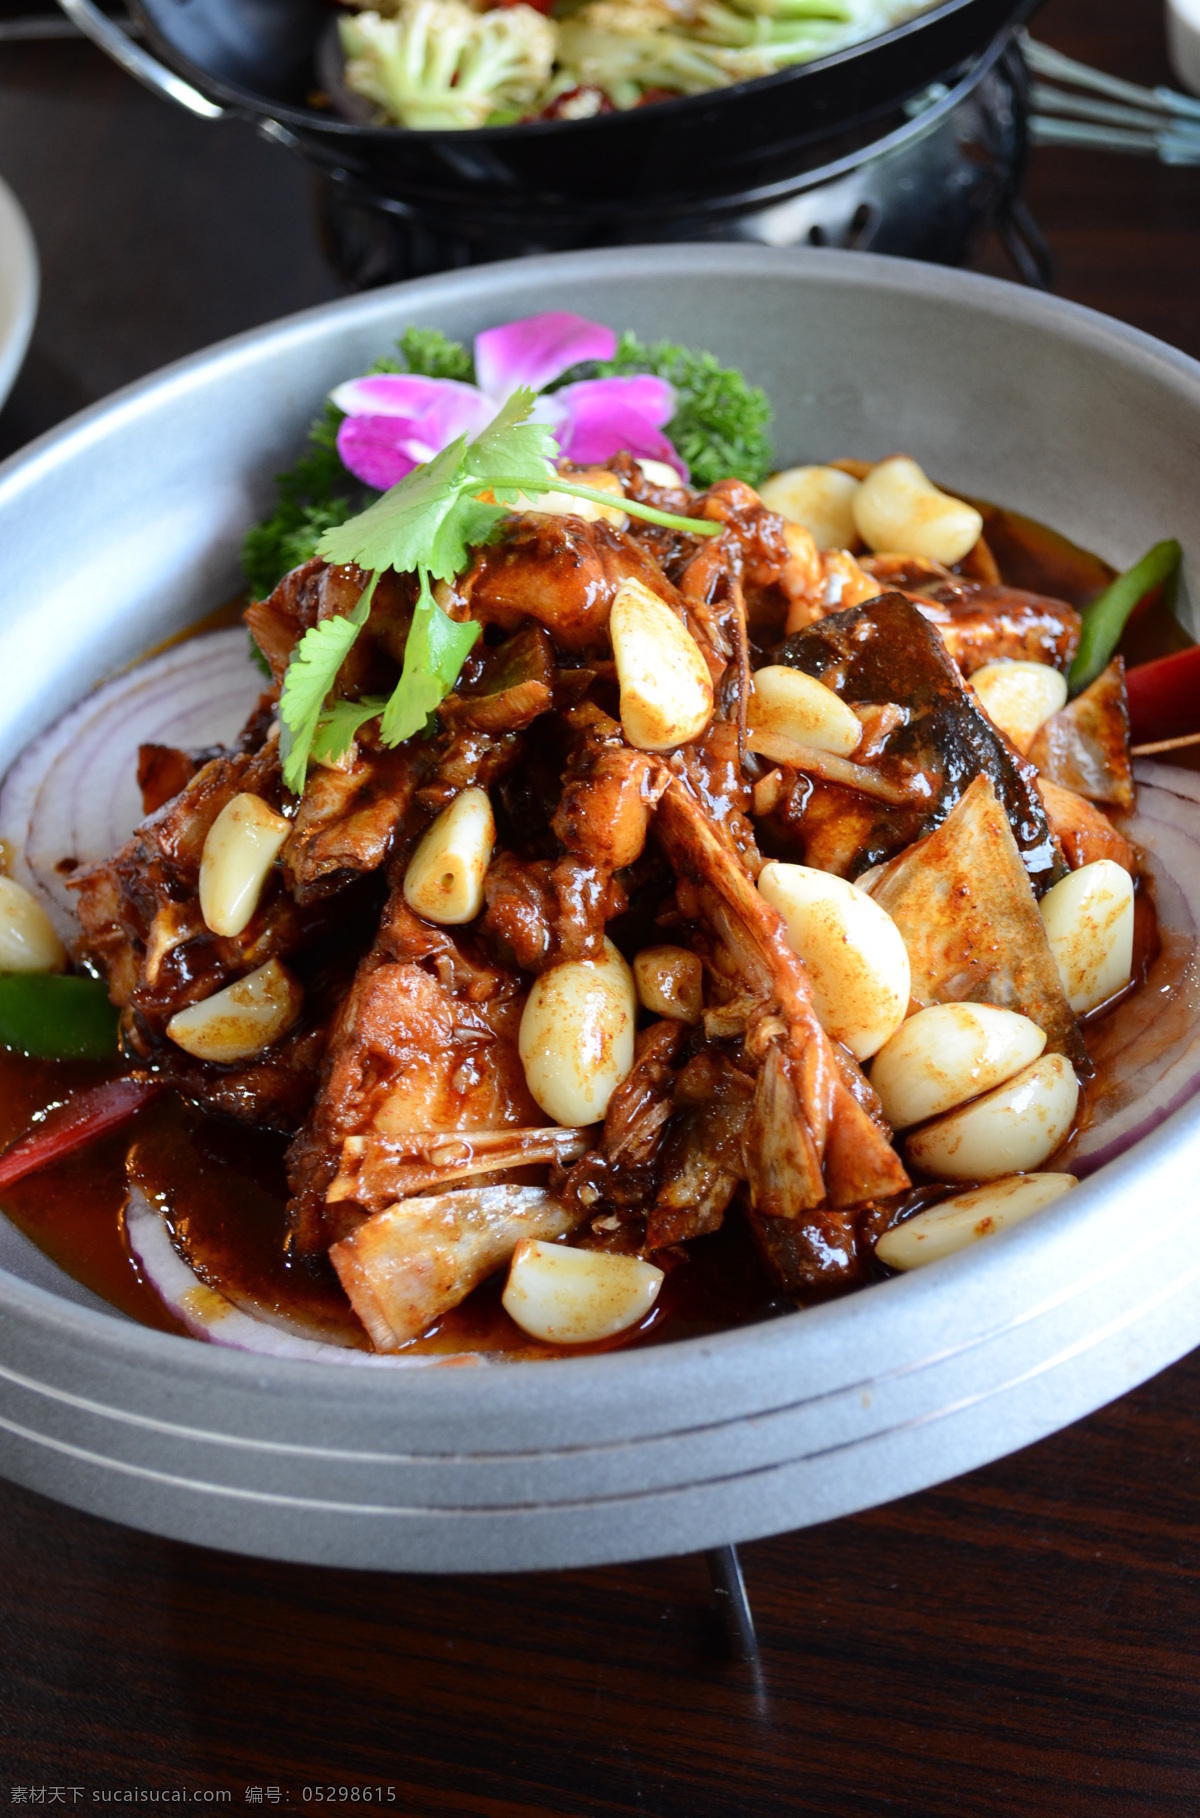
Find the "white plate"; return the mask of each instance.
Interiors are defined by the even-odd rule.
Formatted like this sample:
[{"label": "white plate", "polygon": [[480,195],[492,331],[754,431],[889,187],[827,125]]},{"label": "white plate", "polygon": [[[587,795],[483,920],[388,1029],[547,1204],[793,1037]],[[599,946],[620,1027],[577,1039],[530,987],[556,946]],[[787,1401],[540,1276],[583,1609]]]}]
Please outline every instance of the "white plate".
[{"label": "white plate", "polygon": [[7,399],[23,362],[33,330],[39,299],[39,270],[35,242],[26,217],[10,188],[0,179],[0,406]]}]

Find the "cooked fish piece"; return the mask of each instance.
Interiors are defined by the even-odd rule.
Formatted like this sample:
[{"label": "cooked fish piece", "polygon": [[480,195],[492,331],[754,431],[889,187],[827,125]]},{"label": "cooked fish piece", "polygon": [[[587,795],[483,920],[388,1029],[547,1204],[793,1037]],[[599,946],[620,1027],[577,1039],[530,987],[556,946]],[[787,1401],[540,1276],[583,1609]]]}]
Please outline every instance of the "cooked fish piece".
[{"label": "cooked fish piece", "polygon": [[605,522],[536,514],[518,517],[500,540],[479,552],[474,567],[455,591],[478,622],[516,632],[530,620],[545,626],[558,650],[607,652],[606,628],[613,599],[622,580],[632,577],[641,581],[666,602],[679,609],[678,597],[655,560],[631,538]]},{"label": "cooked fish piece", "polygon": [[[816,797],[833,821],[834,848],[805,859],[831,867],[827,855],[834,856],[842,875],[855,877],[938,827],[980,774],[991,778],[1034,886],[1042,891],[1064,874],[1065,867],[1050,830],[1032,766],[1018,756],[970,697],[938,631],[902,593],[891,592],[861,606],[831,615],[787,639],[772,660],[797,667],[829,686],[851,704],[904,703],[904,719],[887,734],[872,764],[881,776],[905,784],[914,804],[908,808],[878,803],[858,807],[845,829],[836,824],[845,797]],[[806,805],[789,825],[805,839]],[[851,856],[845,836],[851,828],[858,848]]]},{"label": "cooked fish piece", "polygon": [[924,558],[886,554],[859,558],[862,567],[875,576],[884,589],[902,591],[938,629],[948,650],[966,677],[987,663],[1005,659],[1035,661],[1066,671],[1078,646],[1081,624],[1078,612],[1064,601],[992,581],[968,579]]},{"label": "cooked fish piece", "polygon": [[552,831],[567,852],[581,855],[612,872],[635,863],[644,850],[655,793],[652,779],[656,773],[653,761],[644,752],[632,750],[625,742],[619,722],[593,708],[578,708],[567,716],[578,736],[564,775],[562,794],[551,823]]},{"label": "cooked fish piece", "polygon": [[529,1092],[517,1050],[517,1035],[524,999],[519,980],[510,972],[475,961],[448,930],[420,921],[407,907],[403,894],[401,863],[374,947],[362,962],[332,1030],[320,1091],[306,1124],[289,1151],[290,1213],[296,1249],[311,1254],[354,1225],[361,1213],[381,1210],[395,1195],[397,1156],[391,1139],[445,1132],[483,1132],[538,1127],[544,1121]]},{"label": "cooked fish piece", "polygon": [[[355,566],[331,566],[316,556],[285,575],[268,599],[251,603],[244,616],[254,641],[269,665],[275,683],[281,687],[295,645],[307,630],[325,619],[348,616],[357,605],[369,577]],[[378,578],[367,628],[339,673],[337,693],[367,693],[401,665],[415,601],[415,579],[388,571]],[[381,674],[379,663],[381,652],[389,661]]]},{"label": "cooked fish piece", "polygon": [[598,958],[602,952],[606,923],[626,908],[625,893],[605,868],[581,858],[566,857],[558,860],[521,860],[503,851],[494,857],[484,881],[485,912],[480,927],[481,935],[503,962],[537,974],[566,961]]},{"label": "cooked fish piece", "polygon": [[676,1114],[661,1157],[661,1185],[647,1219],[646,1246],[650,1251],[718,1230],[745,1172],[743,1137],[755,1090],[754,1074],[737,1067],[724,1050],[711,1046],[693,1057],[675,1079],[673,1101]]},{"label": "cooked fish piece", "polygon": [[351,878],[378,870],[386,862],[416,793],[433,771],[432,755],[426,747],[403,746],[391,751],[361,741],[340,766],[312,765],[281,857],[288,886],[297,903],[306,904],[345,886]]},{"label": "cooked fish piece", "polygon": [[1129,813],[1134,807],[1135,795],[1129,746],[1129,716],[1122,657],[1117,656],[1088,688],[1040,727],[1028,754],[1042,777],[1096,803],[1109,804]]},{"label": "cooked fish piece", "polygon": [[[825,1206],[852,1206],[902,1190],[908,1182],[871,1092],[852,1058],[828,1039],[817,1020],[804,966],[788,945],[782,918],[759,893],[747,871],[682,781],[672,776],[656,811],[656,833],[679,879],[692,890],[700,916],[724,952],[726,1008],[744,1017],[744,1053],[759,1075],[744,1144],[744,1159],[754,1204],[770,1216],[791,1217]],[[779,1159],[787,1151],[786,1171]]]},{"label": "cooked fish piece", "polygon": [[898,925],[910,958],[912,1002],[918,1007],[957,1002],[989,1003],[1024,1014],[1046,1033],[1048,1050],[1065,1055],[1076,1067],[1087,1070],[1086,1050],[1063,989],[1031,884],[1006,815],[991,780],[985,774],[976,778],[940,828],[901,854],[868,881],[869,892]]},{"label": "cooked fish piece", "polygon": [[1108,818],[1103,809],[1042,775],[1039,781],[1039,788],[1054,835],[1061,843],[1069,865],[1074,870],[1101,858],[1111,859],[1133,875],[1137,873],[1137,855],[1134,849]]},{"label": "cooked fish piece", "polygon": [[466,1179],[479,1182],[489,1175],[504,1175],[517,1168],[564,1166],[577,1160],[589,1150],[595,1137],[592,1129],[548,1125],[544,1127],[387,1132],[373,1127],[364,1135],[343,1139],[339,1170],[326,1195],[327,1207],[344,1200],[370,1206],[420,1193]]},{"label": "cooked fish piece", "polygon": [[554,1239],[574,1229],[582,1214],[540,1187],[500,1185],[406,1199],[375,1214],[328,1252],[345,1290],[378,1352],[393,1352],[420,1335],[507,1261],[521,1238]]},{"label": "cooked fish piece", "polygon": [[498,647],[472,653],[453,692],[446,697],[438,710],[444,723],[495,733],[520,730],[554,705],[555,665],[553,644],[543,627],[528,624]]}]

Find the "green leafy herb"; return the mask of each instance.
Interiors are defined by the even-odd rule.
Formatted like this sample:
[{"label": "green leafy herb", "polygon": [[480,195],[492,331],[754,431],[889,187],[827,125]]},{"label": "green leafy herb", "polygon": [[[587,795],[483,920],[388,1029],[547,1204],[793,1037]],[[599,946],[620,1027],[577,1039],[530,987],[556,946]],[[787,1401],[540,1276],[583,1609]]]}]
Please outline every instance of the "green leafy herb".
[{"label": "green leafy herb", "polygon": [[399,347],[409,372],[424,376],[473,383],[476,378],[472,353],[462,343],[449,340],[440,330],[409,327],[401,337]]},{"label": "green leafy herb", "polygon": [[250,591],[255,599],[266,598],[284,575],[314,555],[321,536],[332,526],[342,522],[354,512],[363,492],[344,467],[336,450],[337,431],[344,414],[329,402],[308,431],[309,450],[291,470],[277,477],[279,496],[274,514],[248,531],[243,542],[242,561]]},{"label": "green leafy herb", "polygon": [[[374,495],[349,474],[337,451],[337,433],[345,414],[328,400],[308,431],[309,451],[288,471],[277,476],[278,499],[274,513],[248,531],[243,541],[243,566],[252,597],[266,598],[284,575],[313,556],[324,533],[341,524]],[[474,364],[469,350],[434,329],[409,328],[398,343],[399,355],[384,355],[370,366],[371,374],[405,370],[425,376],[471,381]]]},{"label": "green leafy herb", "polygon": [[386,698],[381,696],[365,696],[357,700],[343,699],[335,702],[321,713],[311,745],[310,758],[316,762],[336,763],[348,755],[363,725],[382,714],[387,704]]},{"label": "green leafy herb", "polygon": [[378,576],[374,573],[351,614],[325,619],[307,631],[294,651],[286,674],[280,700],[281,742],[284,781],[296,793],[302,792],[309,757],[321,726],[326,700],[341,666],[368,618]]},{"label": "green leafy herb", "polygon": [[[356,564],[372,576],[351,615],[325,620],[305,633],[289,663],[280,702],[285,782],[296,793],[302,792],[309,756],[341,756],[363,724],[380,710],[378,702],[329,703],[338,672],[367,620],[378,576],[389,568],[419,577],[418,603],[406,644],[402,675],[382,711],[381,737],[392,746],[420,731],[454,684],[480,629],[477,623],[453,621],[434,600],[431,580],[451,580],[467,566],[471,550],[489,540],[507,514],[505,508],[558,489],[611,506],[612,495],[559,478],[551,464],[557,448],[548,427],[528,421],[534,394],[526,389],[515,394],[472,442],[461,437],[427,463],[416,468],[354,518],[325,532],[317,552],[333,564]],[[679,517],[627,500],[627,513],[699,535],[720,535],[719,523]]]},{"label": "green leafy herb", "polygon": [[385,745],[396,745],[422,729],[457,679],[463,664],[481,631],[475,621],[456,622],[439,608],[428,585],[428,570],[420,569],[421,592],[406,646],[402,676],[383,712],[381,735]]},{"label": "green leafy herb", "polygon": [[1069,687],[1073,694],[1087,687],[1101,674],[1113,657],[1129,619],[1137,606],[1152,590],[1172,582],[1183,560],[1180,543],[1172,539],[1156,544],[1138,563],[1115,579],[1083,612],[1080,643],[1069,673]]},{"label": "green leafy herb", "polygon": [[118,1014],[103,983],[92,978],[30,973],[0,975],[0,1045],[43,1059],[103,1059],[117,1056]]},{"label": "green leafy herb", "polygon": [[416,572],[424,565],[436,578],[450,580],[467,562],[466,530],[478,531],[476,540],[482,542],[503,513],[498,507],[484,505],[473,511],[477,501],[463,497],[469,485],[479,489],[477,475],[464,469],[468,442],[461,436],[429,461],[417,467],[354,519],[323,536],[318,552],[332,564],[356,564],[372,572],[392,568],[401,573]]},{"label": "green leafy herb", "polygon": [[611,361],[587,363],[564,375],[551,389],[581,379],[651,373],[674,385],[678,398],[676,413],[665,431],[690,468],[692,484],[703,489],[728,476],[737,477],[758,486],[771,470],[773,454],[768,432],[773,413],[765,393],[733,368],[723,368],[711,353],[696,351],[671,342],[643,343],[632,333],[623,333]]}]

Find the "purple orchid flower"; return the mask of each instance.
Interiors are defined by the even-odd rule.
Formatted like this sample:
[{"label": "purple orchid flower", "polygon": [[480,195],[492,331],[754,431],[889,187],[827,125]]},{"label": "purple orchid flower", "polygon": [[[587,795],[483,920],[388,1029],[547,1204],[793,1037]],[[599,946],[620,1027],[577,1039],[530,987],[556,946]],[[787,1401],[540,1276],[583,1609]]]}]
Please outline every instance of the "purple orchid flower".
[{"label": "purple orchid flower", "polygon": [[[617,344],[612,329],[566,312],[547,312],[483,332],[475,340],[476,385],[409,374],[378,374],[347,381],[331,394],[334,404],[347,413],[338,431],[338,453],[348,470],[366,484],[385,491],[460,435],[476,435],[519,386],[540,390],[580,361],[611,359]],[[662,430],[676,411],[676,393],[670,384],[648,373],[631,376],[583,381],[536,399],[532,416],[552,429],[563,458],[580,465],[601,462],[620,451],[668,463],[686,479],[688,469]]]}]

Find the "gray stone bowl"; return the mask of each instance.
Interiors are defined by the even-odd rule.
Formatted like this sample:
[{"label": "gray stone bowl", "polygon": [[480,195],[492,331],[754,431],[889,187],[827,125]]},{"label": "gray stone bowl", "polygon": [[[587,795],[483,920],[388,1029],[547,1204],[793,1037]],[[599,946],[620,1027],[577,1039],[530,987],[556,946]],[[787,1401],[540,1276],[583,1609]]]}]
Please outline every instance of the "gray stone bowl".
[{"label": "gray stone bowl", "polygon": [[[676,1553],[815,1523],[917,1490],[1032,1442],[1128,1390],[1200,1342],[1200,1102],[1193,1102],[1130,1153],[1035,1220],[947,1261],[816,1310],[663,1348],[520,1366],[387,1372],[257,1358],[140,1328],[85,1292],[0,1219],[0,1472],[80,1508],[164,1535],[277,1558],[428,1572],[549,1568]],[[1122,565],[1168,534],[1185,540],[1194,581],[1199,554],[1200,367],[1163,346],[1078,308],[975,276],[859,255],[686,245],[569,255],[466,271],[342,301],[241,337],[135,386],[56,431],[0,470],[0,546],[6,551],[6,601],[0,612],[0,773],[29,739],[100,678],[237,591],[239,542],[328,387],[359,370],[411,321],[464,337],[487,325],[554,306],[712,349],[766,386],[775,403],[781,462],[910,451],[965,490],[1029,512]]]}]

